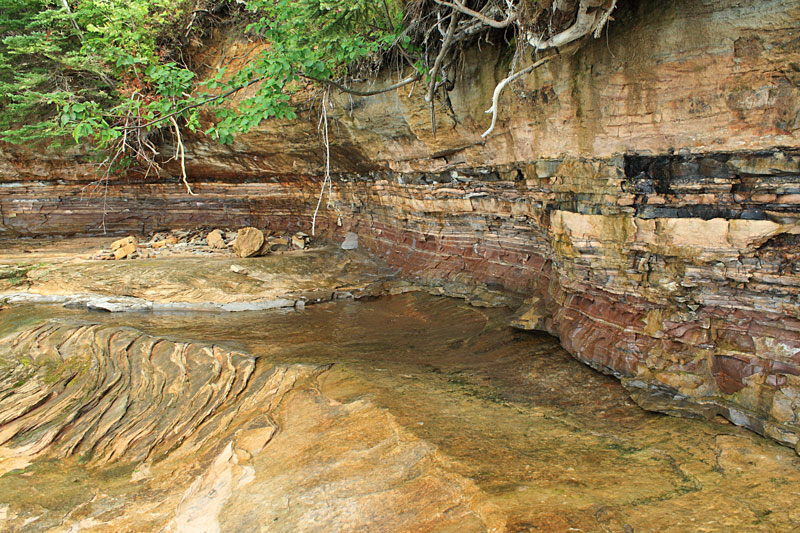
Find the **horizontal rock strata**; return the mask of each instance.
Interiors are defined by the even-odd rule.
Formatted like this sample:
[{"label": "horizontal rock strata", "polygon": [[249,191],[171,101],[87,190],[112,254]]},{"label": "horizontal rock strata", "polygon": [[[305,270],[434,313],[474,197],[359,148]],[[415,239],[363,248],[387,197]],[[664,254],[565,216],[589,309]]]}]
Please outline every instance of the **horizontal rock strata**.
[{"label": "horizontal rock strata", "polygon": [[798,386],[800,382],[800,273],[794,263],[800,219],[800,152],[778,150],[761,153],[716,154],[598,160],[549,160],[488,172],[458,172],[343,184],[343,205],[361,200],[365,213],[358,221],[361,242],[409,273],[429,278],[466,279],[531,295],[515,324],[520,328],[545,330],[560,337],[566,349],[591,366],[620,377],[641,404],[650,409],[701,417],[719,414],[794,447],[800,433]]}]

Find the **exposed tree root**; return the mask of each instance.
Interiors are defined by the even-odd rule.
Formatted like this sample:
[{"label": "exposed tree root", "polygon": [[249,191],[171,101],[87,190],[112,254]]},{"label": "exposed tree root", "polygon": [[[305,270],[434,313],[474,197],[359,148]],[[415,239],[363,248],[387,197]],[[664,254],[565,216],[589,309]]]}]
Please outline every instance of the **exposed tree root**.
[{"label": "exposed tree root", "polygon": [[593,34],[595,38],[599,37],[601,30],[610,18],[611,13],[615,9],[617,0],[611,0],[609,7],[602,7],[609,2],[605,0],[581,0],[577,12],[577,16],[574,24],[568,28],[546,39],[541,38],[529,32],[527,36],[528,42],[538,50],[560,47],[588,35]]},{"label": "exposed tree root", "polygon": [[312,236],[315,236],[316,222],[317,217],[327,185],[329,189],[329,202],[332,195],[332,181],[330,173],[330,146],[328,134],[327,103],[327,90],[323,93],[322,102],[321,122],[322,128],[323,142],[325,146],[325,174],[317,204],[312,219]]},{"label": "exposed tree root", "polygon": [[[486,2],[480,10],[470,8],[461,0],[433,0],[438,5],[450,9],[450,25],[445,33],[440,26],[444,16],[440,15],[433,28],[437,28],[443,37],[441,47],[432,68],[428,71],[429,79],[426,100],[431,106],[431,127],[434,137],[436,133],[436,124],[433,100],[438,86],[437,79],[445,59],[456,45],[481,29],[513,27],[517,35],[523,36],[521,42],[531,46],[537,51],[559,48],[591,34],[597,39],[612,15],[618,0],[555,0],[547,21],[543,19],[547,14],[541,10],[533,17],[525,21],[520,14],[524,7],[511,0],[505,0],[505,8],[501,8],[497,2]],[[495,87],[491,106],[486,112],[492,115],[491,126],[481,135],[484,139],[495,129],[499,108],[499,97],[503,89],[511,82],[549,62],[549,57],[536,61],[531,65],[517,72],[513,71]],[[560,20],[568,20],[569,27],[554,27],[553,20],[557,12]],[[517,49],[514,64],[524,51],[524,46]],[[456,20],[457,15],[467,15],[463,21]],[[534,30],[539,27],[539,36]],[[503,17],[498,21],[498,14]]]},{"label": "exposed tree root", "polygon": [[197,195],[192,190],[187,180],[187,176],[185,166],[185,155],[184,144],[183,144],[179,126],[174,117],[169,117],[174,129],[176,136],[176,148],[175,159],[179,158],[181,169],[182,180],[187,189],[188,193],[191,195]]},{"label": "exposed tree root", "polygon": [[507,27],[516,20],[517,15],[512,3],[507,1],[508,10],[506,14],[506,19],[502,21],[495,20],[477,11],[470,9],[457,0],[450,2],[443,0],[434,0],[437,4],[449,7],[464,14],[472,17],[490,27],[499,29]]},{"label": "exposed tree root", "polygon": [[495,128],[498,112],[498,103],[500,94],[506,85],[522,76],[531,72],[540,66],[549,62],[552,56],[539,60],[524,69],[510,75],[498,83],[494,91],[492,101],[492,105],[485,113],[492,113],[492,119],[490,127],[482,134],[482,138],[486,138]]},{"label": "exposed tree root", "polygon": [[431,109],[431,121],[432,133],[435,137],[436,131],[435,115],[434,106],[434,96],[437,84],[437,77],[444,59],[452,42],[453,36],[458,23],[458,15],[455,11],[451,13],[449,26],[444,36],[441,49],[435,60],[434,64],[430,71],[430,76],[429,89],[425,100],[430,103]]}]

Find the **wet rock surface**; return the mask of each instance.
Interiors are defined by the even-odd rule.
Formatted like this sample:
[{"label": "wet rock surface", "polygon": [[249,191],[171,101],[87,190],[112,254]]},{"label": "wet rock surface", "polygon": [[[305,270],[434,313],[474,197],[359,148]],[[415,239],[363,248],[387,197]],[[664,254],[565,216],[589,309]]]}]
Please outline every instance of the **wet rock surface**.
[{"label": "wet rock surface", "polygon": [[[317,383],[329,368],[325,366],[263,364],[257,369],[254,357],[206,344],[174,342],[127,328],[65,322],[48,322],[0,341],[0,485],[4,487],[1,522],[5,530],[70,530],[106,531],[158,529],[190,531],[244,530],[263,527],[265,523],[278,530],[353,528],[413,530],[462,524],[472,529],[495,529],[504,522],[470,481],[443,469],[444,460],[433,447],[404,430],[391,416],[367,401],[338,402],[320,393]],[[33,474],[33,492],[54,480],[58,485],[45,501],[13,496],[17,484]]]},{"label": "wet rock surface", "polygon": [[[608,35],[524,78],[501,98],[502,113],[494,135],[480,138],[489,118],[484,114],[500,70],[507,69],[500,49],[489,47],[465,51],[463,79],[448,95],[452,115],[442,112],[439,136],[430,135],[428,106],[421,93],[391,92],[360,100],[356,107],[343,94],[329,117],[338,128],[330,146],[335,185],[316,226],[341,241],[348,232],[357,234],[359,247],[377,254],[416,282],[477,302],[508,303],[498,292],[511,291],[535,304],[520,310],[517,325],[545,330],[559,336],[565,349],[590,366],[621,378],[642,405],[666,412],[708,416],[717,413],[795,448],[800,442],[800,314],[796,252],[800,199],[797,68],[800,52],[796,37],[797,3],[789,0],[699,2],[684,0],[672,3],[620,2]],[[187,169],[195,197],[178,181],[153,183],[129,175],[110,185],[107,196],[86,202],[80,191],[93,180],[86,157],[39,154],[3,145],[0,172],[0,235],[97,232],[105,203],[110,211],[103,225],[112,231],[146,232],[165,227],[271,228],[297,250],[296,233],[309,230],[324,166],[316,140],[316,121],[291,122],[269,121],[241,138],[229,149],[200,138],[187,138],[186,149],[193,155]],[[233,39],[224,45],[245,54],[249,45]],[[208,64],[224,61],[225,53],[209,49]],[[218,301],[237,301],[226,289]],[[169,290],[165,300],[174,301],[180,291]],[[143,257],[160,251],[140,248]]]},{"label": "wet rock surface", "polygon": [[[338,131],[332,142],[333,194],[316,227],[341,241],[349,231],[358,235],[359,249],[371,251],[418,284],[483,305],[506,305],[508,290],[529,301],[513,318],[518,327],[550,332],[580,361],[620,379],[638,403],[651,410],[700,417],[722,416],[796,449],[800,440],[800,317],[797,258],[800,181],[798,75],[797,2],[791,0],[679,2],[620,2],[608,35],[528,76],[500,100],[503,111],[494,136],[479,137],[489,119],[484,114],[505,59],[498,47],[466,51],[464,79],[448,96],[452,115],[442,112],[439,136],[430,135],[428,106],[420,91],[387,93],[353,103],[343,95],[330,116]],[[189,180],[198,196],[189,196],[179,181],[152,183],[130,175],[110,185],[108,197],[86,202],[79,192],[93,180],[88,157],[39,154],[3,146],[0,234],[9,236],[98,231],[104,201],[109,200],[108,229],[122,232],[206,225],[270,228],[289,236],[309,230],[324,167],[314,121],[271,122],[237,139],[231,150],[198,138],[187,139]],[[37,276],[47,270],[22,257],[5,284],[26,287],[31,279],[49,293],[76,281],[54,272],[52,285]],[[187,290],[184,280],[153,298],[242,302],[226,288],[216,293],[205,286]],[[118,297],[133,292],[146,299],[155,293],[155,270],[130,283],[124,275],[111,291]],[[247,53],[247,44],[233,42],[236,52]],[[342,286],[339,295],[359,294]],[[262,290],[244,283],[242,291]],[[231,276],[228,263],[220,270]]]},{"label": "wet rock surface", "polygon": [[[508,311],[470,307],[455,300],[415,293],[365,302],[333,302],[293,312],[222,314],[96,314],[50,306],[16,305],[0,312],[0,366],[2,374],[2,436],[14,435],[0,447],[5,473],[0,478],[0,523],[8,530],[247,530],[266,526],[276,531],[348,529],[405,531],[458,529],[467,531],[570,530],[650,531],[727,531],[792,530],[800,525],[792,488],[800,482],[800,462],[789,450],[727,423],[681,419],[646,413],[630,402],[620,384],[574,361],[550,336],[507,328]],[[21,387],[40,392],[44,399],[35,408],[24,410]],[[164,431],[168,419],[176,431]]]}]

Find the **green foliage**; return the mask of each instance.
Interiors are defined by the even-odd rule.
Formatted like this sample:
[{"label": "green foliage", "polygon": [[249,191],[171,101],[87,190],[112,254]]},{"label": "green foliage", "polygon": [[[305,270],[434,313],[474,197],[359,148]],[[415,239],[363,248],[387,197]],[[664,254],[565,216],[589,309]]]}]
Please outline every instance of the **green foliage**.
[{"label": "green foliage", "polygon": [[306,80],[328,80],[342,75],[347,67],[386,51],[400,39],[402,11],[399,7],[390,8],[390,4],[381,0],[255,0],[248,2],[248,9],[260,18],[247,26],[247,32],[259,37],[268,43],[268,47],[244,68],[234,74],[222,88],[216,78],[205,84],[205,89],[229,90],[256,80],[260,81],[255,95],[242,101],[235,111],[217,107],[216,114],[220,120],[206,132],[224,143],[231,142],[234,134],[248,131],[262,121],[272,117],[294,119],[295,112],[291,105],[291,94],[304,84]]},{"label": "green foliage", "polygon": [[15,124],[20,126],[13,131],[4,131],[2,136],[4,140],[23,142],[60,133],[57,123],[53,119],[53,114],[56,109],[55,102],[67,100],[71,93],[60,89],[62,78],[69,77],[59,69],[60,57],[65,57],[70,47],[69,36],[61,32],[47,31],[61,23],[54,12],[46,12],[43,8],[43,3],[35,0],[0,0],[0,91],[0,130],[6,130]]},{"label": "green foliage", "polygon": [[[142,131],[170,127],[172,117],[194,131],[200,124],[198,110],[204,106],[212,109],[218,119],[205,133],[227,144],[235,134],[246,132],[268,118],[294,119],[296,113],[291,104],[291,95],[309,82],[341,77],[349,66],[378,57],[393,46],[409,46],[409,38],[402,38],[402,10],[398,0],[253,0],[237,12],[250,37],[265,42],[264,51],[237,72],[222,72],[199,84],[193,72],[177,60],[173,35],[182,35],[194,7],[194,1],[154,0],[70,0],[71,14],[57,0],[0,0],[0,140],[19,143],[72,136],[77,143],[88,142],[97,148],[126,147],[120,140],[132,127]],[[233,94],[245,86],[253,86],[256,92],[233,108],[217,95]],[[206,0],[206,4],[221,4],[229,0]]]},{"label": "green foliage", "polygon": [[162,66],[161,51],[157,45],[158,36],[181,18],[183,4],[165,0],[83,0],[73,3],[72,13],[68,13],[61,2],[50,0],[0,0],[0,95],[0,140],[19,143],[59,137],[71,133],[76,140],[97,134],[97,144],[101,145],[118,135],[103,130],[112,129],[119,112],[135,92],[148,93],[152,84],[159,89],[168,84],[168,92],[190,88],[191,71],[175,72],[175,81],[153,80],[146,74],[147,68]]}]

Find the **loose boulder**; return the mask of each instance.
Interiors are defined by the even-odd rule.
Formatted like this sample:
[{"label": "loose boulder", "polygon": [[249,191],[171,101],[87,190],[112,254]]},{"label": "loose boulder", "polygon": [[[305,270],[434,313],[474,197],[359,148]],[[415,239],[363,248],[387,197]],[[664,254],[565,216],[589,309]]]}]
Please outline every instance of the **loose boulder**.
[{"label": "loose boulder", "polygon": [[129,236],[115,241],[110,245],[115,259],[119,260],[131,257],[137,250],[137,241],[135,237]]},{"label": "loose boulder", "polygon": [[226,249],[226,244],[223,235],[219,229],[215,229],[209,233],[206,239],[209,247],[213,249]]},{"label": "loose boulder", "polygon": [[263,232],[256,228],[252,227],[248,227],[239,230],[233,245],[233,249],[237,256],[243,258],[257,256],[261,251],[265,241]]}]

